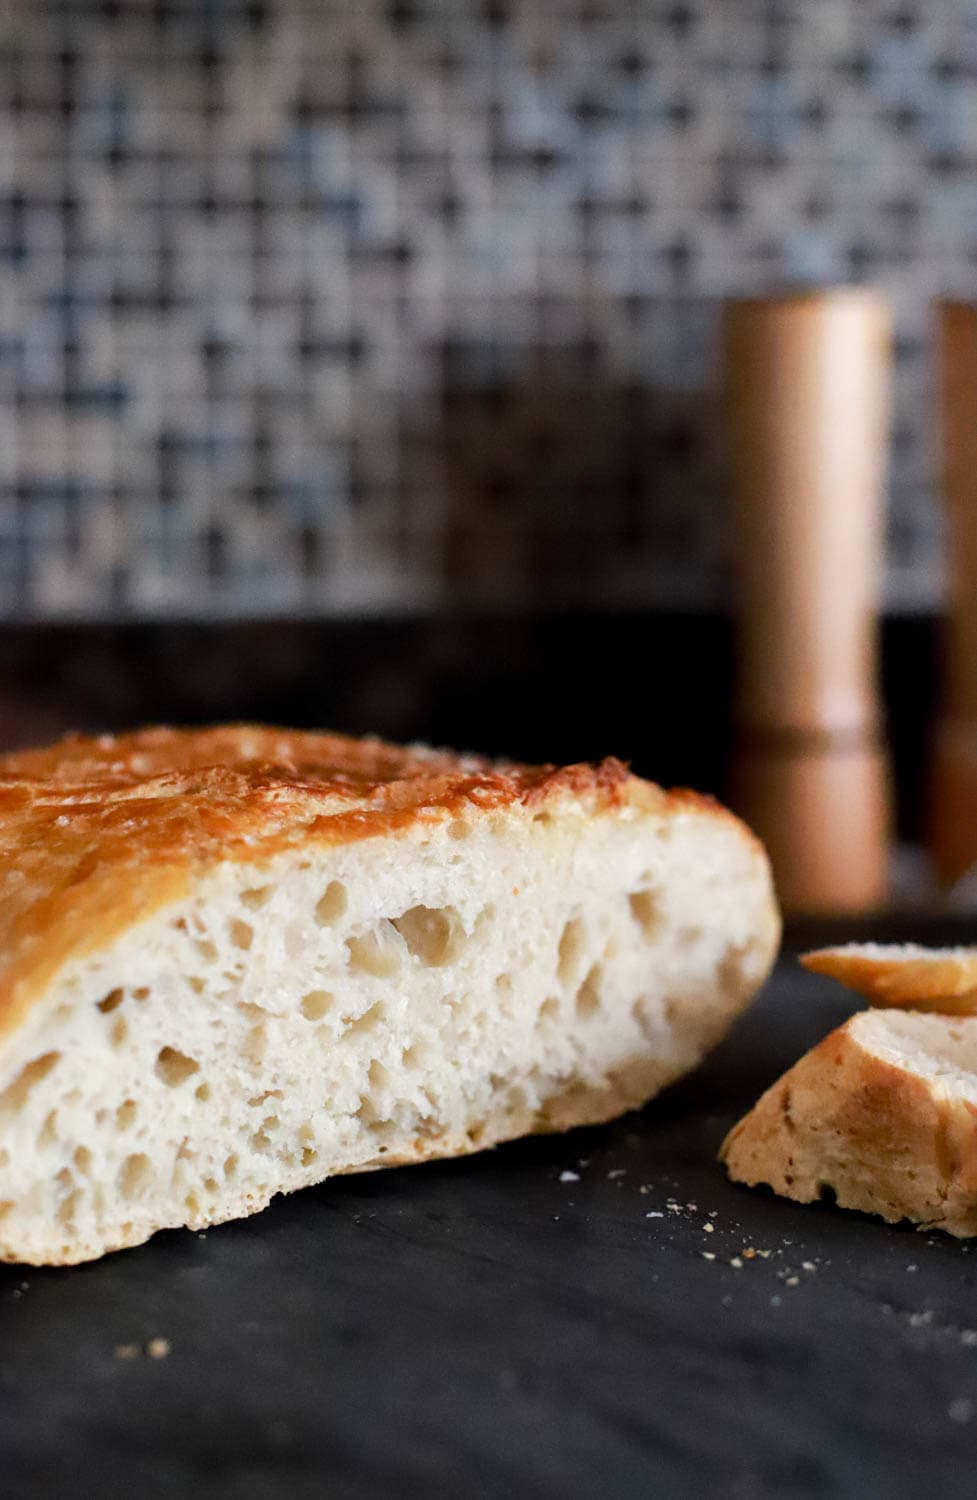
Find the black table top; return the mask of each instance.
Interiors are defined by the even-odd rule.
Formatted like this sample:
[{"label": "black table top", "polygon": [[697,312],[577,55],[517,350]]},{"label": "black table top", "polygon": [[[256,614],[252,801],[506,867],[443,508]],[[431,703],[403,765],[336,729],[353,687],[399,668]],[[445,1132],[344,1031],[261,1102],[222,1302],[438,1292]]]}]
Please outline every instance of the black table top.
[{"label": "black table top", "polygon": [[[729,1184],[714,1157],[725,1130],[779,1072],[851,1010],[840,991],[785,962],[756,1008],[697,1076],[618,1124],[516,1144],[470,1160],[341,1179],[277,1202],[261,1216],[200,1235],[168,1232],[144,1247],[69,1271],[0,1268],[0,1494],[5,1500],[76,1495],[289,1500],[316,1497],[454,1496],[877,1497],[972,1495],[977,1489],[977,1246],[821,1206],[802,1207]],[[170,1341],[165,1359],[142,1352],[154,1337]]]}]

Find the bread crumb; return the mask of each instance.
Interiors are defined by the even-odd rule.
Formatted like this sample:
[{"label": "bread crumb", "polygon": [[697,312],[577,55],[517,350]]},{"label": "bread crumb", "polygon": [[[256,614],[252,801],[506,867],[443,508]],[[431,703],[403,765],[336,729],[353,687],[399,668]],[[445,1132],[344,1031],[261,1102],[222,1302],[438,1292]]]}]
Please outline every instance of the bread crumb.
[{"label": "bread crumb", "polygon": [[704,1231],[708,1233],[712,1233],[715,1231],[715,1227],[710,1221],[705,1221],[702,1226]]},{"label": "bread crumb", "polygon": [[654,1219],[666,1217],[663,1212],[654,1210],[646,1212],[645,1217],[649,1219],[656,1218]]},{"label": "bread crumb", "polygon": [[816,1271],[816,1264],[810,1261],[803,1261],[801,1264],[804,1271],[811,1273]]},{"label": "bread crumb", "polygon": [[704,1251],[700,1253],[704,1259],[711,1261],[716,1261],[716,1255],[714,1252]]},{"label": "bread crumb", "polygon": [[927,1326],[932,1322],[934,1315],[932,1309],[910,1314],[908,1319],[910,1327],[922,1327]]},{"label": "bread crumb", "polygon": [[948,1409],[948,1415],[953,1422],[963,1423],[970,1421],[974,1409],[973,1402],[965,1398],[959,1397],[953,1400]]},{"label": "bread crumb", "polygon": [[797,1275],[787,1276],[785,1283],[788,1287],[797,1287],[800,1283],[800,1279]]},{"label": "bread crumb", "polygon": [[913,1273],[917,1271],[919,1267],[913,1263],[907,1265],[906,1269],[908,1273]]},{"label": "bread crumb", "polygon": [[744,1259],[752,1259],[756,1258],[757,1252],[753,1247],[745,1247],[741,1253]]},{"label": "bread crumb", "polygon": [[736,1256],[731,1259],[729,1263],[733,1268],[738,1269],[742,1268],[743,1262],[739,1256]]},{"label": "bread crumb", "polygon": [[773,1307],[779,1307],[782,1303],[782,1298],[777,1294],[773,1294],[770,1299],[770,1305]]},{"label": "bread crumb", "polygon": [[609,1171],[607,1175],[608,1180],[620,1178],[626,1175],[626,1168],[617,1168]]},{"label": "bread crumb", "polygon": [[171,1344],[168,1339],[161,1337],[155,1337],[147,1343],[146,1352],[151,1359],[158,1360],[166,1358],[171,1352]]},{"label": "bread crumb", "polygon": [[115,1356],[117,1359],[129,1361],[137,1359],[140,1355],[140,1348],[138,1344],[133,1343],[119,1344],[115,1348]]},{"label": "bread crumb", "polygon": [[563,1170],[559,1176],[560,1183],[571,1183],[580,1181],[580,1174],[571,1170]]}]

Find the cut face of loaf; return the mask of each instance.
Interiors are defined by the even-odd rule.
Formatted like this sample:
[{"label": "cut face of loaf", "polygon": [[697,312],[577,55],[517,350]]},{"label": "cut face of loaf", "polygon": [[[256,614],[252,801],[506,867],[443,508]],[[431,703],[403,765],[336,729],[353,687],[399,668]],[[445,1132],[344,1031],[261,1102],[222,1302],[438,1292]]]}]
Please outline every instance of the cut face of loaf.
[{"label": "cut face of loaf", "polygon": [[914,944],[851,944],[816,950],[802,955],[800,961],[808,970],[830,977],[866,998],[875,1006],[904,1008],[958,1015],[977,1013],[977,950],[970,948],[928,948]]},{"label": "cut face of loaf", "polygon": [[36,1263],[77,1261],[144,1240],[160,1227],[208,1225],[261,1209],[273,1196],[339,1173],[469,1152],[524,1133],[602,1120],[641,1103],[697,1062],[746,1004],[769,970],[779,932],[762,849],[732,816],[689,794],[667,795],[619,766],[530,769],[334,737],[238,727],[202,732],[149,731],[117,740],[81,741],[0,761],[0,899],[0,1257]]},{"label": "cut face of loaf", "polygon": [[858,1013],[799,1061],[771,1087],[728,1135],[720,1153],[732,1178],[750,1185],[767,1184],[780,1194],[804,1203],[832,1195],[840,1206],[876,1214],[891,1222],[905,1219],[961,1237],[977,1234],[977,1019],[880,1010]]}]

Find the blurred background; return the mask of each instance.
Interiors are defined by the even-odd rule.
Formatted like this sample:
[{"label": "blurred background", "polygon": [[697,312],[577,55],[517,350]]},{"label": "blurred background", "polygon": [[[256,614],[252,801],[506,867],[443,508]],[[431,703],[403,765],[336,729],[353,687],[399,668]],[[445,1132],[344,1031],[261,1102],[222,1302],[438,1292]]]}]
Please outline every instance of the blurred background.
[{"label": "blurred background", "polygon": [[241,716],[437,740],[530,758],[570,759],[616,752],[659,779],[725,791],[733,716],[728,456],[720,410],[719,311],[724,300],[805,285],[868,284],[886,293],[895,323],[882,574],[882,677],[901,837],[918,838],[945,571],[934,453],[933,298],[970,296],[977,267],[977,4],[972,0],[86,0],[5,0],[0,19],[0,746],[159,719],[193,722]]}]

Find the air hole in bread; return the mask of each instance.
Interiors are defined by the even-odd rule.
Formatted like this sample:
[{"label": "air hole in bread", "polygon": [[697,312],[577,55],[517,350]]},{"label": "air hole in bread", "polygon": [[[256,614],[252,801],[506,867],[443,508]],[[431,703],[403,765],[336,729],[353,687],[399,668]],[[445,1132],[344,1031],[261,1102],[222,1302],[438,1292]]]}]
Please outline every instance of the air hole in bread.
[{"label": "air hole in bread", "polygon": [[539,1013],[539,1023],[544,1024],[554,1021],[559,1017],[560,1007],[560,1003],[557,998],[551,996],[542,1003]]},{"label": "air hole in bread", "polygon": [[198,954],[207,965],[215,965],[218,961],[219,956],[217,947],[211,939],[207,938],[194,940],[194,945]]},{"label": "air hole in bread", "polygon": [[97,1008],[104,1014],[112,1013],[123,1001],[125,991],[121,988],[115,988],[105,996],[102,1000],[97,1003]]},{"label": "air hole in bread", "polygon": [[233,1181],[237,1174],[239,1159],[237,1154],[231,1153],[225,1160],[223,1170],[224,1176],[227,1181]]},{"label": "air hole in bread", "polygon": [[93,1158],[90,1150],[82,1144],[76,1148],[73,1156],[73,1160],[75,1165],[79,1171],[86,1175],[90,1173]]},{"label": "air hole in bread", "polygon": [[322,926],[332,926],[345,915],[348,905],[348,893],[344,884],[338,880],[330,882],[315,908],[315,920]]},{"label": "air hole in bread", "polygon": [[320,1021],[329,1011],[333,1003],[333,996],[330,992],[323,990],[313,990],[304,995],[300,1003],[301,1013],[307,1021]]},{"label": "air hole in bread", "polygon": [[368,1096],[362,1096],[359,1107],[356,1112],[356,1117],[365,1128],[375,1135],[380,1134],[393,1128],[393,1122],[388,1118],[380,1114],[374,1101]]},{"label": "air hole in bread", "polygon": [[58,1222],[66,1226],[73,1224],[78,1207],[83,1197],[81,1190],[76,1188],[69,1192],[60,1204],[57,1213]]},{"label": "air hole in bread", "polygon": [[111,1045],[116,1048],[123,1047],[128,1035],[128,1026],[124,1016],[119,1016],[114,1019],[111,1029],[110,1036]]},{"label": "air hole in bread", "polygon": [[703,934],[703,929],[697,925],[686,925],[678,928],[675,938],[675,948],[681,951],[694,947],[700,940]]},{"label": "air hole in bread", "polygon": [[4,1200],[0,1202],[0,1221],[12,1212],[16,1205],[16,1200]]},{"label": "air hole in bread", "polygon": [[25,1066],[16,1077],[0,1095],[0,1112],[21,1110],[26,1103],[33,1089],[50,1073],[60,1060],[62,1054],[58,1051],[50,1051],[36,1058]]},{"label": "air hole in bread", "polygon": [[133,1153],[126,1157],[119,1172],[118,1189],[123,1200],[132,1201],[141,1196],[152,1180],[152,1170],[149,1158],[145,1153]]},{"label": "air hole in bread", "polygon": [[118,1106],[116,1113],[116,1127],[119,1132],[123,1132],[129,1129],[134,1122],[138,1112],[138,1103],[132,1099],[127,1099]]},{"label": "air hole in bread", "polygon": [[588,972],[576,995],[575,1005],[578,1016],[585,1018],[594,1015],[601,1005],[600,984],[602,970],[600,964],[594,964]]},{"label": "air hole in bread", "polygon": [[199,995],[203,993],[206,987],[204,979],[198,976],[189,976],[188,983],[190,987],[195,993]]},{"label": "air hole in bread", "polygon": [[657,936],[662,924],[661,904],[657,893],[650,889],[641,889],[630,894],[628,899],[631,915],[638,924],[647,939],[651,940]]},{"label": "air hole in bread", "polygon": [[509,973],[501,973],[496,977],[495,984],[496,991],[503,996],[508,996],[513,993],[514,985],[512,977]]},{"label": "air hole in bread", "polygon": [[188,1213],[192,1218],[200,1214],[200,1202],[197,1194],[191,1191],[185,1197],[184,1204]]},{"label": "air hole in bread", "polygon": [[217,1195],[220,1190],[220,1186],[218,1182],[215,1178],[209,1176],[204,1179],[203,1186],[206,1192],[212,1196]]},{"label": "air hole in bread", "polygon": [[253,941],[254,931],[251,924],[241,919],[235,918],[230,921],[230,935],[233,945],[239,949],[246,951],[250,949]]},{"label": "air hole in bread", "polygon": [[370,1065],[368,1075],[368,1081],[371,1089],[378,1091],[389,1087],[390,1079],[389,1072],[383,1063],[375,1058]]},{"label": "air hole in bread", "polygon": [[535,814],[533,818],[533,823],[548,826],[554,822],[554,816],[548,811],[542,811]]},{"label": "air hole in bread", "polygon": [[567,921],[562,931],[558,947],[557,978],[561,985],[570,985],[575,978],[584,950],[584,926],[580,917],[575,917]]},{"label": "air hole in bread", "polygon": [[269,885],[248,889],[240,893],[240,902],[252,911],[260,909],[267,901],[272,893],[273,887]]},{"label": "air hole in bread", "polygon": [[458,912],[452,907],[437,909],[419,905],[411,908],[392,921],[392,925],[404,940],[410,954],[428,967],[439,967],[457,960],[465,941],[464,927]]},{"label": "air hole in bread", "polygon": [[312,1147],[303,1147],[301,1160],[303,1166],[308,1167],[317,1160],[318,1154]]},{"label": "air hole in bread", "polygon": [[431,1048],[423,1043],[415,1043],[403,1050],[401,1060],[404,1067],[411,1070],[423,1067],[431,1060]]},{"label": "air hole in bread", "polygon": [[176,1087],[182,1084],[191,1076],[199,1071],[199,1064],[196,1060],[169,1046],[164,1046],[158,1054],[154,1070],[157,1077],[168,1087]]},{"label": "air hole in bread", "polygon": [[9,1166],[10,1160],[10,1152],[5,1148],[0,1148],[0,1168],[5,1168]]},{"label": "air hole in bread", "polygon": [[528,1102],[525,1091],[521,1086],[515,1085],[508,1090],[505,1107],[512,1115],[521,1116],[527,1111]]},{"label": "air hole in bread", "polygon": [[357,1018],[346,1023],[344,1035],[356,1035],[366,1033],[374,1029],[383,1022],[385,1015],[385,1008],[380,1002],[376,1002]]},{"label": "air hole in bread", "polygon": [[824,1182],[818,1182],[817,1189],[818,1200],[830,1204],[835,1204],[837,1201],[837,1192],[831,1184]]},{"label": "air hole in bread", "polygon": [[640,997],[632,1005],[631,1014],[646,1040],[653,1041],[657,1030],[649,1013],[647,997]]},{"label": "air hole in bread", "polygon": [[145,1001],[149,996],[151,992],[149,987],[143,986],[132,990],[133,998],[137,1001]]},{"label": "air hole in bread", "polygon": [[242,1051],[246,1059],[255,1067],[259,1067],[263,1061],[267,1045],[267,1030],[264,1023],[259,1023],[250,1029],[244,1043]]},{"label": "air hole in bread", "polygon": [[57,1112],[53,1110],[47,1114],[38,1138],[38,1145],[42,1148],[56,1144],[57,1139],[56,1123],[57,1119]]},{"label": "air hole in bread", "polygon": [[470,832],[470,828],[468,824],[460,820],[456,820],[451,823],[448,828],[448,837],[455,840],[459,840],[468,839]]},{"label": "air hole in bread", "polygon": [[718,971],[718,981],[723,993],[736,994],[744,987],[744,962],[748,950],[743,946],[734,944],[727,949],[720,963]]},{"label": "air hole in bread", "polygon": [[201,1082],[195,1090],[195,1097],[198,1101],[205,1102],[209,1100],[211,1096],[211,1090],[210,1085],[206,1082]]},{"label": "air hole in bread", "polygon": [[270,1154],[272,1147],[272,1140],[270,1132],[274,1131],[279,1123],[279,1118],[273,1115],[265,1118],[258,1130],[253,1133],[250,1138],[250,1143],[253,1150],[261,1154]]},{"label": "air hole in bread", "polygon": [[367,973],[377,977],[388,978],[396,974],[400,966],[402,944],[389,923],[384,922],[375,929],[361,936],[347,939],[346,946],[350,971]]}]

